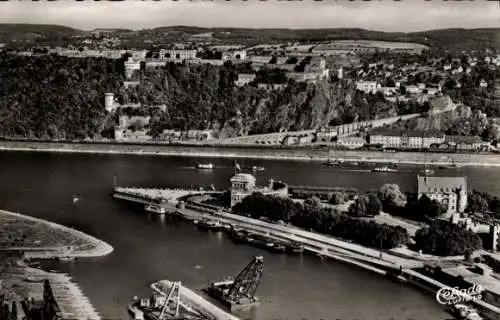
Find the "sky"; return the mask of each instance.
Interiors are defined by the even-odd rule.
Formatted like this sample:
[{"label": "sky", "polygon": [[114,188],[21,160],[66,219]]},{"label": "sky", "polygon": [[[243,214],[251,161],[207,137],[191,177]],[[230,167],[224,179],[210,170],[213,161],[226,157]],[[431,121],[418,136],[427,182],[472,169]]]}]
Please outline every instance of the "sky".
[{"label": "sky", "polygon": [[139,29],[180,25],[207,27],[287,28],[295,29],[310,28],[362,28],[371,30],[408,32],[450,28],[500,28],[500,1],[476,0],[451,1],[437,0],[428,1],[422,0],[375,0],[371,1],[325,0],[319,2],[310,0],[294,1],[269,0],[265,1],[251,0],[246,1],[238,0],[227,1],[221,0],[184,0],[174,1],[170,0],[156,1],[129,0],[121,2],[58,0],[53,2],[14,1],[0,2],[0,23],[57,24],[85,30],[92,30],[98,28],[114,28]]}]

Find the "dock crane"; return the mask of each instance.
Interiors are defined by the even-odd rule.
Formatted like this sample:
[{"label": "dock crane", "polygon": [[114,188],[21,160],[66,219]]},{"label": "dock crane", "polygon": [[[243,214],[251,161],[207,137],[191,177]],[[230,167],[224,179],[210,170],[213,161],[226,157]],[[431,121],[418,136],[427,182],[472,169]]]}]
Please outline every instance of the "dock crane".
[{"label": "dock crane", "polygon": [[256,299],[255,294],[258,286],[262,277],[263,271],[263,256],[256,256],[238,275],[233,282],[224,298],[229,301],[235,302],[241,304],[254,303]]},{"label": "dock crane", "polygon": [[259,303],[255,294],[262,277],[263,271],[263,256],[256,256],[251,261],[237,276],[235,279],[229,279],[219,282],[212,283],[210,287],[206,288],[205,290],[209,295],[225,305],[230,307],[231,311],[236,311],[241,308],[251,307]]}]

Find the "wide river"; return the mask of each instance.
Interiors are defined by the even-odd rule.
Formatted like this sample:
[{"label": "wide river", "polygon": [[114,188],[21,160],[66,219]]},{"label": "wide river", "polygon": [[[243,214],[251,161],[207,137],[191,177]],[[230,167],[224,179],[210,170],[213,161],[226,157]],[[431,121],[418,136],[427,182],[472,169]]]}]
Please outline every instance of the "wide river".
[{"label": "wide river", "polygon": [[[406,319],[445,319],[447,316],[431,295],[390,281],[351,266],[333,262],[323,263],[315,257],[307,255],[299,256],[276,255],[245,245],[236,245],[221,235],[198,231],[195,227],[184,222],[167,219],[162,221],[113,200],[110,195],[113,183],[113,172],[117,172],[118,184],[122,186],[207,186],[213,183],[218,189],[227,187],[229,179],[233,173],[232,161],[228,159],[210,160],[218,167],[210,172],[202,172],[192,169],[197,159],[135,156],[56,154],[1,152],[0,157],[0,208],[23,213],[78,228],[111,244],[116,250],[107,257],[60,263],[51,267],[71,274],[105,319],[128,319],[126,308],[132,297],[149,295],[149,284],[160,279],[180,280],[189,287],[197,288],[228,275],[235,275],[256,254],[264,256],[265,274],[257,293],[262,301],[260,306],[243,315],[243,319],[261,320]],[[318,185],[351,187],[363,190],[372,190],[387,182],[398,183],[403,190],[413,190],[416,182],[415,170],[409,167],[396,174],[381,174],[358,168],[354,170],[325,167],[317,163],[273,161],[258,162],[247,160],[244,165],[263,165],[267,170],[256,174],[258,182],[263,184],[271,177],[282,180],[292,185]],[[500,168],[461,168],[443,174],[466,175],[471,187],[500,195]],[[72,194],[79,194],[80,202],[72,203]]]}]

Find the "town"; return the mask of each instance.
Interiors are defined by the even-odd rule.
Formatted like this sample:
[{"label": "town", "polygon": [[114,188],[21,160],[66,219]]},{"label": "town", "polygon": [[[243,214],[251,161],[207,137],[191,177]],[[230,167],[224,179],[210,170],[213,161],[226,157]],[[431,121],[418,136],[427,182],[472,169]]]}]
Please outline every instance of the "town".
[{"label": "town", "polygon": [[[99,103],[108,115],[99,117],[101,132],[90,136],[80,136],[80,140],[156,143],[178,143],[220,145],[279,146],[312,146],[339,149],[360,149],[437,150],[451,152],[479,152],[496,151],[496,144],[499,134],[496,108],[499,93],[497,77],[500,57],[491,50],[441,54],[424,44],[367,40],[342,40],[304,44],[299,42],[280,42],[272,44],[239,45],[226,39],[231,32],[191,34],[175,32],[177,38],[185,37],[185,41],[165,44],[164,40],[147,44],[151,49],[124,49],[122,44],[138,33],[109,30],[97,30],[86,36],[74,36],[67,47],[35,47],[24,49],[4,45],[3,50],[8,54],[29,56],[36,60],[43,55],[85,59],[104,58],[119,61],[123,70],[121,86],[103,94]],[[172,68],[195,75],[198,71],[194,65],[227,67],[234,90],[248,96],[250,89],[280,109],[280,102],[272,100],[300,98],[303,90],[309,87],[330,96],[326,101],[299,102],[309,104],[305,119],[289,119],[274,128],[256,128],[258,120],[248,121],[259,114],[244,114],[239,109],[234,116],[221,118],[217,124],[214,115],[204,115],[195,123],[179,114],[178,108],[188,101],[170,95],[175,86],[188,84],[178,83],[164,72]],[[70,134],[52,124],[45,133],[13,134],[21,138],[70,139]],[[259,101],[244,101],[259,108]],[[109,133],[104,132],[104,125],[111,126]],[[342,92],[330,93],[336,87]],[[188,103],[199,104],[203,102],[194,100]]]}]

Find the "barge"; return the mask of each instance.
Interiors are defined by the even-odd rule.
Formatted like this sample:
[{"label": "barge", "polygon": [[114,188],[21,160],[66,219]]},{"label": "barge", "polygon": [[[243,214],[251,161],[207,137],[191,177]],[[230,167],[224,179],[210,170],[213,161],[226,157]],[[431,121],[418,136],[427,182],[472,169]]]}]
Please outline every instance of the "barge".
[{"label": "barge", "polygon": [[279,253],[285,253],[298,254],[304,252],[304,247],[301,243],[292,241],[283,240],[279,240],[250,232],[246,230],[241,230],[233,228],[229,233],[229,238],[233,240],[236,243],[241,243],[250,244],[260,248],[265,249],[272,252]]},{"label": "barge", "polygon": [[225,228],[224,227],[220,222],[213,220],[206,219],[199,221],[196,220],[193,222],[197,225],[198,229],[209,231],[213,231],[216,232],[221,231]]}]

